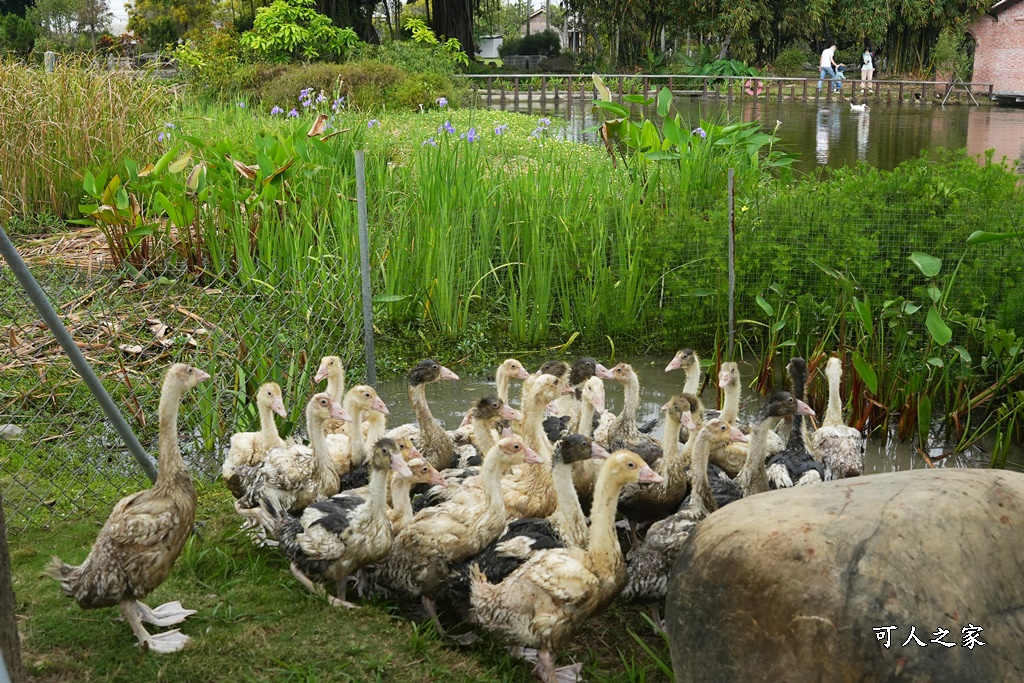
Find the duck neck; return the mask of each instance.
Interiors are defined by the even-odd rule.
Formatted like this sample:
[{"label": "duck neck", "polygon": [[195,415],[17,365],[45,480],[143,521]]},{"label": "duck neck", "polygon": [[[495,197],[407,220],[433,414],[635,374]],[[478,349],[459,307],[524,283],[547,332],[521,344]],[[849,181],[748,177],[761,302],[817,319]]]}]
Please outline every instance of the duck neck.
[{"label": "duck neck", "polygon": [[390,469],[382,469],[371,467],[370,470],[368,492],[370,514],[374,519],[384,515],[386,510],[387,486]]},{"label": "duck neck", "polygon": [[532,399],[524,408],[523,431],[523,437],[528,446],[545,456],[549,456],[553,453],[553,449],[543,428],[544,407],[547,403]]},{"label": "duck neck", "polygon": [[273,415],[273,411],[269,405],[258,405],[259,412],[261,440],[266,448],[281,445],[282,440],[279,435]]},{"label": "duck neck", "polygon": [[[484,459],[483,470],[481,475],[485,506],[488,515],[505,515],[505,507],[502,493],[501,480],[505,466],[504,460],[492,450]],[[542,465],[533,465],[527,467],[545,467]]]},{"label": "duck neck", "polygon": [[498,367],[495,380],[497,396],[503,403],[508,404],[508,391],[511,378],[503,364]]},{"label": "duck neck", "polygon": [[593,428],[593,417],[595,412],[595,408],[590,400],[584,399],[580,401],[579,414],[579,422],[577,430],[579,434],[588,438],[592,438]]},{"label": "duck neck", "polygon": [[325,391],[332,399],[341,404],[344,400],[345,386],[344,370],[336,373],[332,373],[328,375],[328,382]]},{"label": "duck neck", "polygon": [[757,422],[751,433],[746,460],[740,472],[736,478],[736,483],[740,485],[746,497],[769,490],[765,464],[767,453],[767,446],[768,434],[776,418],[769,417]]},{"label": "duck neck", "polygon": [[181,455],[178,443],[177,418],[182,397],[182,392],[177,386],[165,381],[161,391],[161,396],[158,411],[159,428],[158,447],[159,460],[158,465],[158,476],[154,486],[171,486],[181,478],[188,478],[188,473]]},{"label": "duck neck", "polygon": [[840,383],[841,379],[839,373],[828,372],[828,379],[829,386],[828,393],[828,404],[822,425],[838,425],[843,423],[840,389]]},{"label": "duck neck", "polygon": [[663,435],[662,444],[663,455],[662,462],[671,457],[678,455],[679,451],[679,440],[680,422],[673,412],[669,411],[666,417],[665,431]]},{"label": "duck neck", "polygon": [[698,394],[700,378],[700,365],[698,360],[694,357],[694,362],[686,371],[686,377],[684,385],[683,392],[695,395]]},{"label": "duck neck", "polygon": [[731,382],[724,388],[724,393],[723,406],[720,418],[731,425],[735,423],[738,416],[740,391],[738,382]]},{"label": "duck neck", "polygon": [[639,382],[634,373],[623,382],[624,392],[624,401],[623,408],[610,428],[608,433],[629,437],[635,430],[637,413],[639,406]]},{"label": "duck neck", "polygon": [[363,409],[352,402],[346,402],[345,409],[347,413],[351,416],[352,420],[349,424],[351,463],[353,467],[363,464],[366,460],[367,454],[367,446],[362,427],[362,422],[365,413]]},{"label": "duck neck", "polygon": [[309,434],[310,444],[314,453],[314,468],[315,476],[319,476],[322,472],[333,469],[324,431],[324,420],[315,415],[311,405],[307,412],[307,427]]},{"label": "duck neck", "polygon": [[586,533],[587,527],[586,522],[573,481],[572,472],[572,465],[559,461],[554,464],[552,478],[556,501],[556,509],[554,515],[560,533],[565,541],[576,547],[581,547],[587,542]]},{"label": "duck neck", "polygon": [[495,437],[492,425],[488,420],[481,419],[474,417],[472,423],[473,434],[477,447],[481,453],[487,454],[495,444]]},{"label": "duck neck", "polygon": [[[693,449],[691,471],[692,475],[691,508],[699,512],[702,518],[718,508],[713,495],[708,477],[708,462],[710,454],[710,445],[709,440],[698,435]],[[702,431],[702,435],[707,433]]]},{"label": "duck neck", "polygon": [[425,457],[437,470],[447,469],[451,463],[454,445],[441,425],[432,415],[426,397],[426,382],[415,385],[410,385],[408,389],[409,397],[418,423],[420,427]]},{"label": "duck neck", "polygon": [[404,477],[396,476],[391,476],[391,505],[397,516],[397,519],[394,525],[396,532],[400,526],[404,526],[413,516],[410,493],[412,486],[412,482]]},{"label": "duck neck", "polygon": [[[792,419],[792,427],[787,445],[795,446],[798,443],[803,444],[804,418],[802,415],[794,415]],[[806,377],[802,370],[792,375],[793,387],[793,395],[797,400],[804,400]]]},{"label": "duck neck", "polygon": [[368,425],[367,431],[364,440],[367,449],[372,448],[383,436],[386,430],[386,419],[384,414],[374,410],[369,410],[364,413],[363,419]]},{"label": "duck neck", "polygon": [[590,530],[588,552],[591,562],[604,560],[612,570],[617,563],[621,565],[624,561],[615,529],[615,518],[619,494],[622,488],[622,483],[612,476],[612,469],[606,465],[601,468],[595,486],[593,502],[590,517]]}]

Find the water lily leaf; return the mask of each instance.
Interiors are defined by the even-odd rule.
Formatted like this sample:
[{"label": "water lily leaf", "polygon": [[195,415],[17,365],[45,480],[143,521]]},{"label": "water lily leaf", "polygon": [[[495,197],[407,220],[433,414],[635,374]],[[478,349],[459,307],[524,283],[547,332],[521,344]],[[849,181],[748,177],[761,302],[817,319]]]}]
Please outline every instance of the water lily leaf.
[{"label": "water lily leaf", "polygon": [[914,252],[908,257],[926,277],[934,277],[940,272],[942,263],[941,259],[932,256],[921,252]]},{"label": "water lily leaf", "polygon": [[877,388],[878,382],[876,373],[871,364],[862,357],[858,352],[853,353],[853,363],[856,370],[870,392],[877,395]]},{"label": "water lily leaf", "polygon": [[1014,238],[1015,233],[996,233],[984,231],[975,231],[967,238],[967,245],[973,245],[1001,241]]},{"label": "water lily leaf", "polygon": [[773,317],[774,313],[773,307],[759,294],[755,298],[757,303],[765,312],[769,317]]},{"label": "water lily leaf", "polygon": [[946,324],[936,308],[932,307],[929,311],[926,320],[926,326],[935,342],[943,346],[949,343],[952,338],[952,331]]}]

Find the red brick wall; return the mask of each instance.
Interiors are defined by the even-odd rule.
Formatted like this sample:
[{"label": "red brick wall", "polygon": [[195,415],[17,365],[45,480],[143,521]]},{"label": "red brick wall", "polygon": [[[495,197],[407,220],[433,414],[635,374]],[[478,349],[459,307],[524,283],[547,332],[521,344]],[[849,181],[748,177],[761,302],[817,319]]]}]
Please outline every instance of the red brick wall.
[{"label": "red brick wall", "polygon": [[978,20],[969,30],[976,40],[976,48],[972,80],[976,82],[993,83],[995,92],[1007,92],[1024,93],[1024,3],[1019,3],[998,14],[998,20],[987,15]]}]

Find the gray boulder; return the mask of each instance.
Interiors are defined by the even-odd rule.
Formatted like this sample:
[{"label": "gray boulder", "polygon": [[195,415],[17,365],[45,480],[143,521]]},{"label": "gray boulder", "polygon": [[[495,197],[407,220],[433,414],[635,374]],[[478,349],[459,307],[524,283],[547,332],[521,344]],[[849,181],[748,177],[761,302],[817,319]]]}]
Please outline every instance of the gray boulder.
[{"label": "gray boulder", "polygon": [[954,681],[958,683],[1024,681],[1024,481],[1024,475],[1002,471],[960,469],[915,471],[869,476],[770,492],[739,501],[712,514],[690,535],[670,576],[667,604],[667,628],[677,682],[818,681]]}]

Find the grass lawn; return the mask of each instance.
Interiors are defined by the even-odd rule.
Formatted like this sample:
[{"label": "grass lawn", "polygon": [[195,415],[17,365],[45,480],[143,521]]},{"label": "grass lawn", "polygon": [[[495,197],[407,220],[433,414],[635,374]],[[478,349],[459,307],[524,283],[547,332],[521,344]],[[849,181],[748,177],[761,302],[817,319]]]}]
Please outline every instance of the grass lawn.
[{"label": "grass lawn", "polygon": [[[61,594],[55,582],[39,574],[53,554],[75,565],[83,560],[106,516],[106,510],[59,528],[25,531],[10,538],[18,616],[26,667],[33,681],[411,681],[530,681],[529,666],[508,656],[500,644],[486,635],[470,647],[459,646],[438,637],[430,625],[418,625],[404,616],[409,606],[378,600],[352,611],[333,608],[301,587],[290,575],[286,560],[274,549],[254,547],[239,530],[229,495],[217,485],[201,489],[197,519],[200,535],[192,538],[165,584],[146,600],[152,607],[174,599],[197,611],[181,628],[194,640],[184,652],[159,656],[140,651],[127,624],[113,621],[119,614],[115,608],[85,611]],[[636,609],[615,605],[603,616],[592,621],[559,658],[559,665],[583,660],[585,681],[669,681],[657,660],[668,661],[667,649]],[[467,630],[452,617],[444,621],[456,634]]]}]

